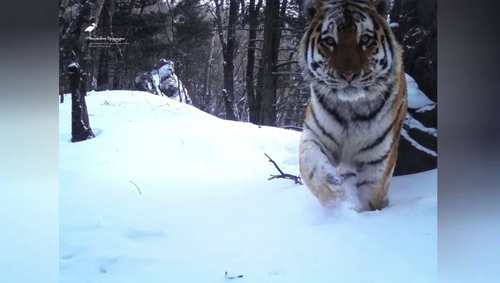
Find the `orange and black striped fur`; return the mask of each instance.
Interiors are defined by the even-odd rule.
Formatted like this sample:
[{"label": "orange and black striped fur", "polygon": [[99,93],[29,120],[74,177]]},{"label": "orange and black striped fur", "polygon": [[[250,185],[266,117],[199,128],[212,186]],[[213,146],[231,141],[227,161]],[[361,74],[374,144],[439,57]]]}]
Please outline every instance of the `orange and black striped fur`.
[{"label": "orange and black striped fur", "polygon": [[[407,95],[405,77],[402,61],[402,51],[385,19],[390,5],[390,0],[312,0],[306,1],[304,8],[310,19],[310,24],[300,44],[301,63],[304,77],[310,85],[311,97],[306,113],[300,145],[300,173],[306,185],[323,206],[337,206],[339,202],[348,200],[353,194],[359,204],[358,211],[383,209],[388,203],[388,192],[397,157],[397,151],[400,134],[407,108]],[[350,192],[344,181],[355,177],[356,184]]]}]

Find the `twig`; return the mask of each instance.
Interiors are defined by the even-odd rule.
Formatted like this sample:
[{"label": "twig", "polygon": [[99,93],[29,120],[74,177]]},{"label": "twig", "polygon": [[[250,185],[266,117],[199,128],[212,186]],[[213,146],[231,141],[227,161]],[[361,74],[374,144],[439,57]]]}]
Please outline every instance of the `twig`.
[{"label": "twig", "polygon": [[142,193],[140,189],[133,181],[128,181],[133,184],[137,187],[137,188],[140,194],[142,195]]},{"label": "twig", "polygon": [[291,75],[298,76],[302,74],[299,72],[272,72],[272,74],[277,76],[284,75]]},{"label": "twig", "polygon": [[284,173],[279,167],[274,160],[272,160],[265,152],[264,154],[269,158],[269,162],[273,163],[276,168],[280,173],[280,175],[271,175],[271,178],[267,179],[269,180],[282,178],[283,179],[290,179],[292,180],[297,184],[303,185],[302,181],[301,183],[301,178],[300,176],[296,176],[289,174]]},{"label": "twig", "polygon": [[227,275],[227,271],[225,272],[225,276],[227,279],[231,279],[242,278],[243,276],[244,275],[233,276],[229,276]]},{"label": "twig", "polygon": [[277,68],[288,65],[297,63],[298,65],[299,61],[295,60],[291,60],[293,61],[289,61],[282,63],[276,65],[275,68]]},{"label": "twig", "polygon": [[289,130],[293,130],[301,132],[304,130],[300,127],[291,125],[286,125],[288,126],[282,126],[281,128]]}]

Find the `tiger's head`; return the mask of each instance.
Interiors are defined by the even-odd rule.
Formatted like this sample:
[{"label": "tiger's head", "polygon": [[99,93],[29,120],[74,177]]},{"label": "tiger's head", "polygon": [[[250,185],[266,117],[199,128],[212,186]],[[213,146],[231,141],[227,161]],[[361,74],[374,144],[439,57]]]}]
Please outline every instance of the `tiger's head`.
[{"label": "tiger's head", "polygon": [[373,99],[386,90],[401,67],[400,49],[386,21],[387,14],[390,7],[390,0],[305,0],[304,9],[311,22],[301,42],[301,60],[304,76],[311,84],[314,89],[324,95],[336,95],[341,101],[355,101],[362,98]]}]

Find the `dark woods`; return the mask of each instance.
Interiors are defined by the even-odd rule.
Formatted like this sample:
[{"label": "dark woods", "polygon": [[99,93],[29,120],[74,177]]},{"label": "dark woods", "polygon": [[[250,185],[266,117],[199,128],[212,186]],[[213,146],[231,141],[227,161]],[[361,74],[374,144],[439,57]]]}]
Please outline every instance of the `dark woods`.
[{"label": "dark woods", "polygon": [[161,59],[172,61],[175,73],[186,89],[195,107],[219,117],[232,120],[247,121],[260,125],[287,126],[301,126],[302,118],[309,96],[307,87],[303,84],[298,67],[298,46],[306,25],[306,19],[302,13],[301,0],[213,0],[207,1],[190,0],[60,0],[60,93],[71,93],[67,66],[77,61],[86,77],[86,90],[137,90],[136,80],[141,73],[152,71]]}]

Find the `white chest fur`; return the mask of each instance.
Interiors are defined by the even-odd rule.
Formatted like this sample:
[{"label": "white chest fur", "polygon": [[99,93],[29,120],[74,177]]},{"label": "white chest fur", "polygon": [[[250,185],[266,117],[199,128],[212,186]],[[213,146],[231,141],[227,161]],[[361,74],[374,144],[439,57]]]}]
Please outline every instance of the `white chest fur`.
[{"label": "white chest fur", "polygon": [[[381,155],[379,153],[388,151],[392,142],[392,136],[385,133],[390,127],[393,120],[389,114],[389,111],[395,99],[395,94],[390,97],[377,112],[377,115],[372,119],[365,120],[357,118],[358,113],[363,113],[377,107],[377,101],[347,101],[339,102],[332,98],[325,97],[322,104],[315,93],[312,93],[311,110],[312,114],[306,121],[308,126],[315,134],[319,141],[335,160],[335,163],[339,162],[348,165],[353,165],[358,160],[369,160]],[[369,146],[376,144],[373,148]],[[369,150],[362,150],[369,147]],[[303,139],[307,137],[303,134]],[[379,143],[377,139],[381,139]]]}]

